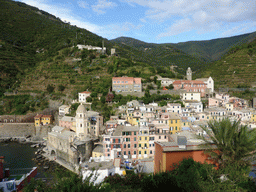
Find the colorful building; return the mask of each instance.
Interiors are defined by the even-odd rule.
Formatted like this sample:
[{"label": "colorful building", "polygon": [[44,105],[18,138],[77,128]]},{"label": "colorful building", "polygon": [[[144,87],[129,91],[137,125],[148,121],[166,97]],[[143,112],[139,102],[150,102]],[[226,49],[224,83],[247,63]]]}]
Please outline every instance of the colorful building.
[{"label": "colorful building", "polygon": [[171,136],[171,141],[169,142],[155,142],[155,146],[154,167],[154,173],[169,171],[173,169],[173,164],[177,164],[185,158],[193,158],[193,160],[201,163],[205,163],[205,162],[214,164],[213,163],[213,162],[209,160],[209,156],[204,153],[205,149],[199,146],[202,141],[195,138],[195,136],[192,136],[190,132],[184,130],[183,134],[177,135],[176,134]]},{"label": "colorful building", "polygon": [[191,80],[177,80],[173,82],[174,90],[177,90],[182,89],[187,91],[188,92],[197,92],[201,93],[201,97],[204,97],[207,90],[207,86],[203,81]]},{"label": "colorful building", "polygon": [[148,150],[149,144],[149,128],[147,127],[140,127],[139,133],[138,136],[138,148],[139,146],[138,151],[138,159],[140,159],[147,158],[149,153],[149,148]]},{"label": "colorful building", "polygon": [[34,117],[35,125],[35,126],[46,125],[52,124],[53,122],[53,116],[51,115],[46,115],[38,114]]}]

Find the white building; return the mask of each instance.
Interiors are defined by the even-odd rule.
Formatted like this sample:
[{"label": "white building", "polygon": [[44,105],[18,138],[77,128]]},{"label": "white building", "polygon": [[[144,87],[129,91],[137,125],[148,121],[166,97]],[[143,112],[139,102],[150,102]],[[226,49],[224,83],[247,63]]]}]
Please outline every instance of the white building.
[{"label": "white building", "polygon": [[85,91],[80,93],[79,93],[78,97],[79,101],[79,103],[86,103],[86,98],[89,97],[90,97],[91,92]]},{"label": "white building", "polygon": [[196,113],[201,112],[203,112],[203,106],[202,102],[198,101],[183,101],[183,102],[185,106],[185,108],[189,109],[188,110],[184,110],[184,112],[198,112]]},{"label": "white building", "polygon": [[201,93],[197,92],[189,92],[185,93],[182,93],[181,98],[182,96],[182,100],[189,101],[193,101],[191,100],[197,101],[201,101]]},{"label": "white building", "polygon": [[195,80],[203,81],[207,86],[207,88],[211,91],[209,92],[214,92],[214,79],[213,81],[212,77],[208,77],[210,78],[199,78]]},{"label": "white building", "polygon": [[181,108],[181,104],[179,103],[167,103],[167,112],[171,112],[181,114],[182,112]]},{"label": "white building", "polygon": [[[102,47],[98,47],[89,45],[83,45],[79,44],[77,45],[78,49],[83,50],[83,49],[92,50],[96,50],[98,52],[102,52]],[[103,50],[104,53],[106,53],[106,47],[104,47]]]},{"label": "white building", "polygon": [[61,105],[59,108],[59,114],[60,116],[64,116],[65,114],[69,114],[70,112],[70,106],[66,105]]},{"label": "white building", "polygon": [[168,86],[172,84],[175,80],[176,79],[165,78],[161,78],[163,77],[157,79],[161,81],[161,86],[163,87],[164,86]]}]

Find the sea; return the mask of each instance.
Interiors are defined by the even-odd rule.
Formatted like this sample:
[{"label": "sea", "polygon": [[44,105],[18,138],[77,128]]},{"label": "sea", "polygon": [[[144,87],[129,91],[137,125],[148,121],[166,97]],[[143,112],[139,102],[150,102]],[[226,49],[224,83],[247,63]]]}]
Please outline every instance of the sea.
[{"label": "sea", "polygon": [[[33,167],[37,167],[36,163],[32,160],[35,156],[35,152],[37,151],[37,148],[33,148],[32,149],[31,144],[22,144],[15,142],[11,142],[7,143],[0,143],[0,156],[4,156],[4,169],[8,167],[10,171],[10,175],[14,175],[25,174],[29,172]],[[44,178],[44,170],[39,168],[38,171],[37,178]]]}]

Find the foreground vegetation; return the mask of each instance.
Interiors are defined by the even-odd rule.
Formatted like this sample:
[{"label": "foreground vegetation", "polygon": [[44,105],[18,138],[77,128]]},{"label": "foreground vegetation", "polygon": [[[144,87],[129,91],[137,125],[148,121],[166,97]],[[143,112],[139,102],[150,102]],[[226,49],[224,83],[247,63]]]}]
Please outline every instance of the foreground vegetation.
[{"label": "foreground vegetation", "polygon": [[[83,181],[81,177],[69,171],[61,172],[56,170],[54,177],[50,183],[45,183],[41,180],[33,180],[24,188],[23,192],[34,192],[35,188],[39,192],[57,191],[64,192],[92,192],[96,191],[113,192],[130,192],[134,191],[141,192],[152,192],[169,189],[174,191],[189,192],[199,191],[197,192],[222,191],[243,192],[256,191],[256,186],[252,179],[248,176],[251,169],[247,166],[241,167],[236,164],[229,165],[225,169],[215,170],[213,166],[209,164],[203,164],[196,162],[192,159],[185,159],[178,164],[173,166],[174,170],[166,172],[154,174],[137,174],[131,173],[124,176],[116,175],[110,176],[105,178],[104,182],[98,185],[94,185],[89,182],[89,178]],[[223,179],[221,178],[222,174],[227,176]]]}]

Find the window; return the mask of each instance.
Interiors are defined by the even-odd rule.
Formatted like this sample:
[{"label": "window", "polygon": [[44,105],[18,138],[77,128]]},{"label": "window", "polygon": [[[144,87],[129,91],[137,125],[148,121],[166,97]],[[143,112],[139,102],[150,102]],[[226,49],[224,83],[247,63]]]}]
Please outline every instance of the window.
[{"label": "window", "polygon": [[124,151],[124,155],[126,155],[126,151]]},{"label": "window", "polygon": [[134,151],[134,155],[136,155],[136,151]]},{"label": "window", "polygon": [[128,144],[128,148],[130,148],[130,144]]},{"label": "window", "polygon": [[147,151],[144,151],[144,154],[147,154]]},{"label": "window", "polygon": [[137,146],[137,144],[134,144],[134,148],[138,147]]},{"label": "window", "polygon": [[144,144],[144,147],[147,147],[147,144]]},{"label": "window", "polygon": [[134,137],[134,141],[136,141],[136,137]]},{"label": "window", "polygon": [[126,148],[126,144],[124,144],[124,148]]},{"label": "window", "polygon": [[139,151],[139,154],[141,154],[141,151]]},{"label": "window", "polygon": [[139,147],[141,147],[141,144],[139,144]]}]

